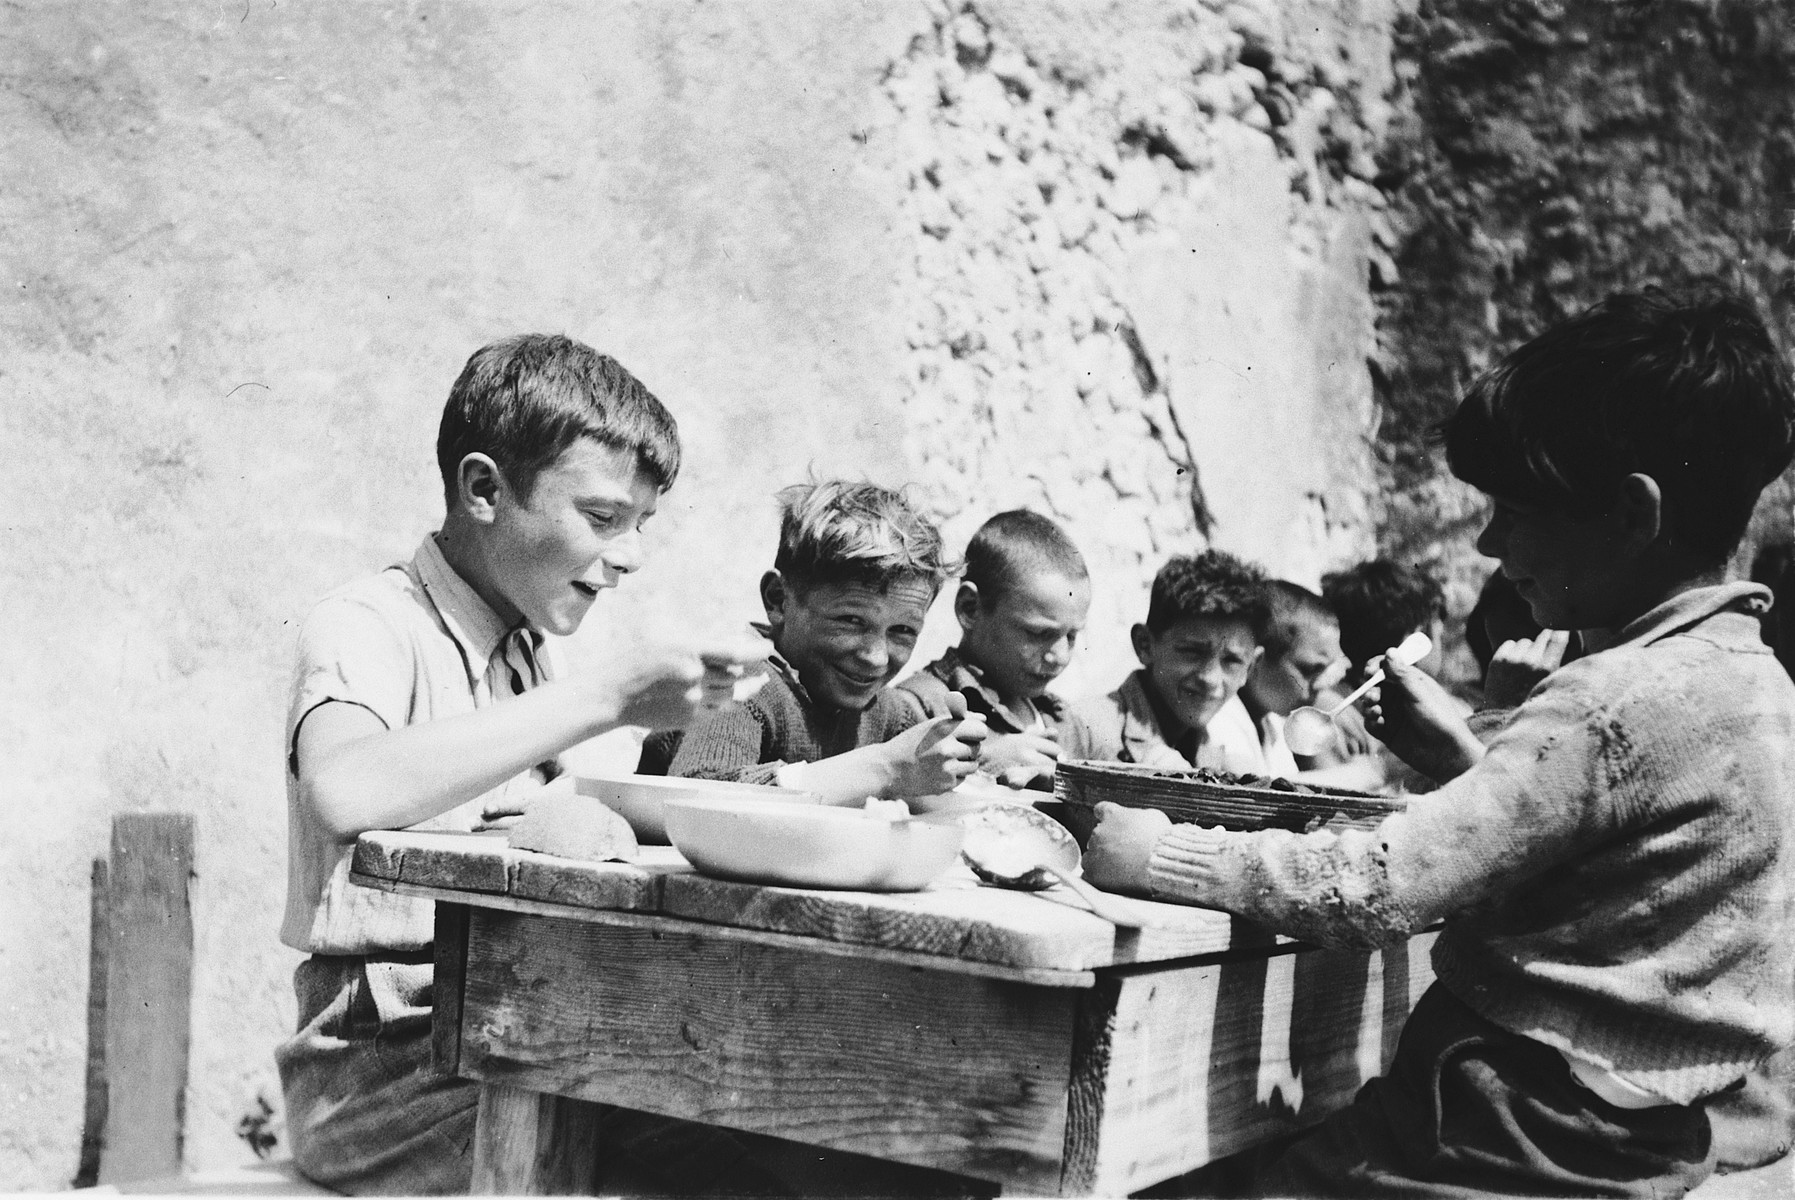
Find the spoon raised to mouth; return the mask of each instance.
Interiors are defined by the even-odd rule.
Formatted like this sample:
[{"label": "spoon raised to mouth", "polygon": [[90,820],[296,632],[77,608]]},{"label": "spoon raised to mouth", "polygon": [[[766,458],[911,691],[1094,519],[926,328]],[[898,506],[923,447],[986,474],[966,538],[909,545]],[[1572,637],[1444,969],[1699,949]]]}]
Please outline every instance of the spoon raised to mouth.
[{"label": "spoon raised to mouth", "polygon": [[1083,855],[1069,830],[1032,806],[1012,803],[995,803],[961,819],[966,833],[961,855],[978,877],[997,886],[1039,892],[1058,880],[1080,897],[1094,914],[1119,926],[1135,928],[1148,924],[1146,917],[1125,900],[1097,890],[1077,873]]},{"label": "spoon raised to mouth", "polygon": [[[1385,678],[1381,667],[1335,706],[1325,711],[1312,706],[1296,708],[1285,718],[1284,739],[1291,753],[1308,757],[1325,751],[1334,734],[1334,720],[1343,711]],[[1406,665],[1411,665],[1425,657],[1433,647],[1427,634],[1416,630],[1390,653]]]}]

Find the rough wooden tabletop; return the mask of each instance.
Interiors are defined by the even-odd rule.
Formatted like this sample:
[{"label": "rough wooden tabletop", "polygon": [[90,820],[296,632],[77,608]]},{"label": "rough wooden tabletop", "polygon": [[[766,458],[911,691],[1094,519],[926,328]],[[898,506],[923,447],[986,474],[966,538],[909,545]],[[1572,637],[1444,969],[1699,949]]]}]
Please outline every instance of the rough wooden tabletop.
[{"label": "rough wooden tabletop", "polygon": [[819,939],[850,946],[935,955],[1016,968],[1071,972],[1182,959],[1264,955],[1297,949],[1223,913],[1177,905],[1138,902],[1152,924],[1139,930],[1120,928],[1092,915],[1064,887],[1028,894],[980,885],[965,867],[956,866],[924,891],[888,894],[787,888],[722,881],[696,873],[671,847],[645,847],[635,863],[593,863],[513,849],[501,835],[375,831],[360,837],[352,866],[357,882],[483,907],[514,908],[573,916],[602,913],[636,914]]}]

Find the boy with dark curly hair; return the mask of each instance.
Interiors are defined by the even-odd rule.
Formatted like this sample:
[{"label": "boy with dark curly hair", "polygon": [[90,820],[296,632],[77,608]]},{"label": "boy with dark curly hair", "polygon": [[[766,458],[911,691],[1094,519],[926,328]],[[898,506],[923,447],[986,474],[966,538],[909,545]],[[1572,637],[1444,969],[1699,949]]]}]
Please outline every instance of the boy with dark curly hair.
[{"label": "boy with dark curly hair", "polygon": [[1241,774],[1263,774],[1266,765],[1253,724],[1237,696],[1259,656],[1270,618],[1263,570],[1223,551],[1210,550],[1169,560],[1154,578],[1146,621],[1131,628],[1131,642],[1141,666],[1111,693],[1083,701],[1074,709],[1089,731],[1094,758],[1159,766],[1198,766]]}]

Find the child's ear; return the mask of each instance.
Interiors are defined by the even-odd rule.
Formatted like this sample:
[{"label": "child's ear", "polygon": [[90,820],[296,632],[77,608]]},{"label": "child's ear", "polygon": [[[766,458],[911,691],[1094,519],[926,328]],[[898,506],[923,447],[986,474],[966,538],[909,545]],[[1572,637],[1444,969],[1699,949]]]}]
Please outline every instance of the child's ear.
[{"label": "child's ear", "polygon": [[1634,472],[1623,480],[1615,513],[1620,522],[1624,549],[1633,554],[1641,553],[1657,540],[1663,524],[1663,498],[1658,483],[1648,475]]},{"label": "child's ear", "polygon": [[457,473],[457,501],[464,512],[480,523],[489,524],[495,519],[500,496],[508,492],[508,486],[495,461],[484,453],[470,453],[461,460]]},{"label": "child's ear", "polygon": [[760,593],[769,626],[776,632],[783,624],[786,604],[791,597],[789,584],[778,570],[767,570],[760,579]]},{"label": "child's ear", "polygon": [[1152,667],[1152,634],[1144,624],[1137,623],[1130,628],[1130,636],[1131,644],[1141,665],[1145,667]]},{"label": "child's ear", "polygon": [[970,582],[961,582],[959,586],[954,600],[953,611],[963,631],[968,630],[977,619],[982,601],[977,585]]}]

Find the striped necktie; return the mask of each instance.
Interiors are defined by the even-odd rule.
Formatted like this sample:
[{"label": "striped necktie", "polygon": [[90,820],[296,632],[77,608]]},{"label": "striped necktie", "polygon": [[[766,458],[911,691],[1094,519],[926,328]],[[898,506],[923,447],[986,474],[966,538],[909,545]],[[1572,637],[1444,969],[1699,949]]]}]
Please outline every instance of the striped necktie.
[{"label": "striped necktie", "polygon": [[522,695],[526,690],[543,682],[538,663],[539,635],[528,626],[519,626],[507,635],[502,647],[503,658],[508,670],[512,695]]}]

